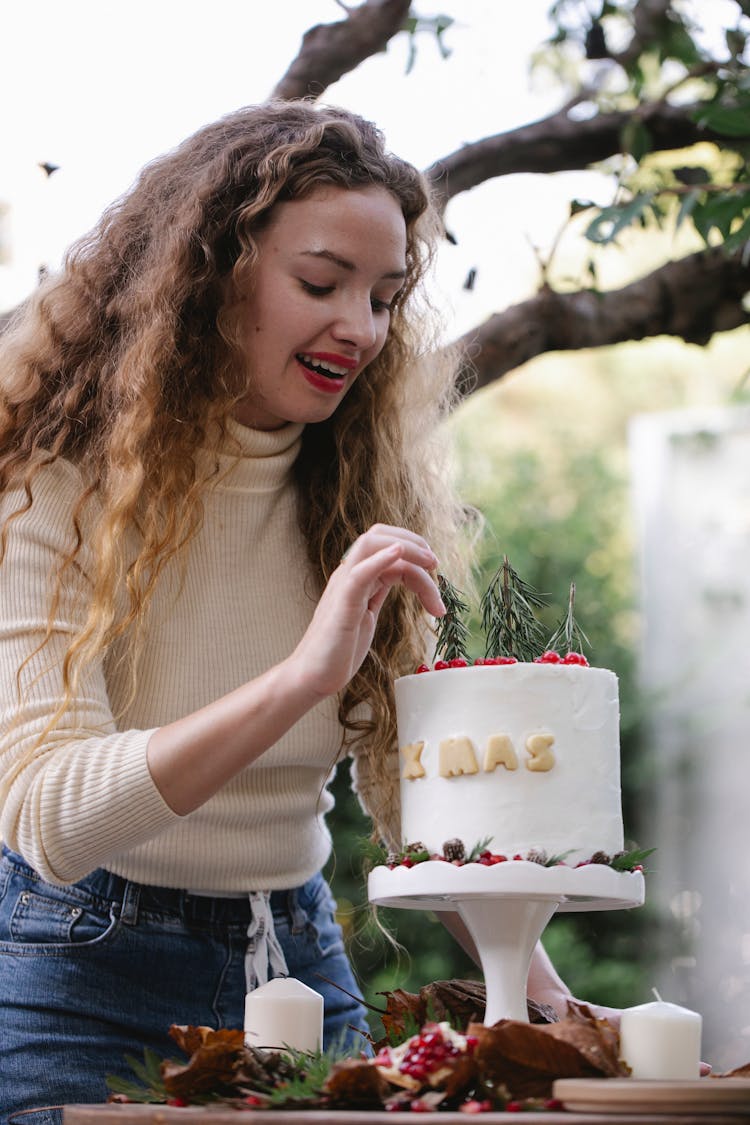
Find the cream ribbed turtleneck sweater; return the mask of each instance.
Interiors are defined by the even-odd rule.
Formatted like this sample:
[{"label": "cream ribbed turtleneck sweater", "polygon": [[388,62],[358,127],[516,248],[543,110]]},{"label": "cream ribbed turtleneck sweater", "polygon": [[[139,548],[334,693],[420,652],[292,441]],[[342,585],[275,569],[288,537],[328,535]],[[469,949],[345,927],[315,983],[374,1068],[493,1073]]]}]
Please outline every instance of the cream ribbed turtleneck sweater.
[{"label": "cream ribbed turtleneck sweater", "polygon": [[[295,515],[296,496],[289,473],[300,446],[301,424],[261,433],[232,423],[231,434],[241,444],[241,458],[221,458],[227,474],[206,493],[203,527],[189,546],[186,569],[171,564],[160,580],[149,608],[134,700],[128,702],[129,678],[119,649],[88,671],[77,695],[77,710],[64,714],[14,779],[0,816],[1,837],[50,881],[72,882],[99,865],[137,882],[230,893],[298,886],[326,863],[331,842],[322,817],[333,803],[324,787],[342,742],[335,697],[314,708],[270,749],[199,809],[181,818],[167,806],[152,781],[145,756],[152,730],[202,707],[289,656],[309,623],[317,597]],[[71,541],[71,512],[82,486],[74,466],[59,461],[35,478],[33,507],[9,525],[7,554],[0,568],[0,768],[5,779],[34,745],[62,697],[60,659],[85,614],[92,556],[85,548],[79,557],[78,590],[67,597],[57,613],[52,641],[27,665],[21,712],[17,706],[16,671],[42,638],[48,615],[50,570]],[[18,494],[9,496],[0,509],[0,518],[18,506]],[[366,800],[366,778],[359,782]]]}]

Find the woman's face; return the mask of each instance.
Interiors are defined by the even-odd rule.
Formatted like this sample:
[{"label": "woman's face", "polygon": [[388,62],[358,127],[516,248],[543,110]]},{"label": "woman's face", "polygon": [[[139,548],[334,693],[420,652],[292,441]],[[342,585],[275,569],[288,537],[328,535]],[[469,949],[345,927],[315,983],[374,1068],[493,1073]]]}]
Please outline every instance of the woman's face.
[{"label": "woman's face", "polygon": [[398,201],[383,187],[352,190],[326,185],[303,199],[276,204],[268,224],[257,237],[258,256],[251,293],[242,300],[237,312],[247,365],[248,392],[235,409],[235,419],[256,429],[273,430],[288,422],[319,422],[329,417],[370,362],[380,353],[388,334],[391,303],[405,281],[406,227]]}]

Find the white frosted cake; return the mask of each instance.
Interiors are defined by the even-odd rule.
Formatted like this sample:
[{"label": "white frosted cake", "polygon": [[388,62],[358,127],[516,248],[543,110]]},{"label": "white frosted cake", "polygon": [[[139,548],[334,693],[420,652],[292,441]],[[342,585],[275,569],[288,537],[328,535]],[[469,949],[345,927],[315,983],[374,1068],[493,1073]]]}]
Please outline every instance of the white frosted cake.
[{"label": "white frosted cake", "polygon": [[564,857],[566,865],[589,861],[596,854],[614,855],[623,848],[619,745],[619,709],[617,677],[610,670],[563,663],[516,663],[507,665],[454,667],[401,677],[395,684],[401,769],[402,840],[406,845],[418,841],[428,852],[441,854],[447,840],[460,839],[468,852],[483,840],[489,851],[511,858],[531,852]]}]

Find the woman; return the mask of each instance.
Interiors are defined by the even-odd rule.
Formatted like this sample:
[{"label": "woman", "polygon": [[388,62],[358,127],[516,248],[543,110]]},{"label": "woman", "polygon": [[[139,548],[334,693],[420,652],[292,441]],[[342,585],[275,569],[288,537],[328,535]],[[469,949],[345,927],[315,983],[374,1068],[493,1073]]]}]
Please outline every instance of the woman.
[{"label": "woman", "polygon": [[134,186],[68,254],[60,275],[45,282],[2,343],[0,418],[0,668],[3,708],[0,904],[0,1109],[37,1125],[59,1120],[48,1104],[105,1100],[107,1074],[129,1073],[124,1057],[147,1046],[169,1055],[171,1022],[241,1027],[245,991],[285,971],[325,993],[327,1042],[364,1022],[321,868],[329,856],[327,779],[342,753],[354,756],[356,788],[381,837],[398,841],[392,679],[420,663],[425,626],[444,610],[434,579],[437,563],[455,573],[462,510],[445,482],[439,423],[454,394],[451,371],[431,358],[428,312],[417,300],[437,226],[422,176],[388,153],[375,127],[341,110],[285,102],[241,110],[204,129],[144,171]]}]

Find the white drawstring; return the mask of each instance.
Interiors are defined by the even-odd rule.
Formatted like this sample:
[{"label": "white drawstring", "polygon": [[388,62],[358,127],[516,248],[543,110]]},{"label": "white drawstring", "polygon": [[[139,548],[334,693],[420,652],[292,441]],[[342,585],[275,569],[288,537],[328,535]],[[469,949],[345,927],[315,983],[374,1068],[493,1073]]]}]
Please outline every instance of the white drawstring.
[{"label": "white drawstring", "polygon": [[248,895],[252,910],[252,917],[247,929],[248,944],[245,956],[245,967],[246,985],[248,993],[268,982],[270,967],[272,977],[288,976],[289,972],[282,949],[276,935],[270,905],[270,896],[268,892],[253,891]]}]

